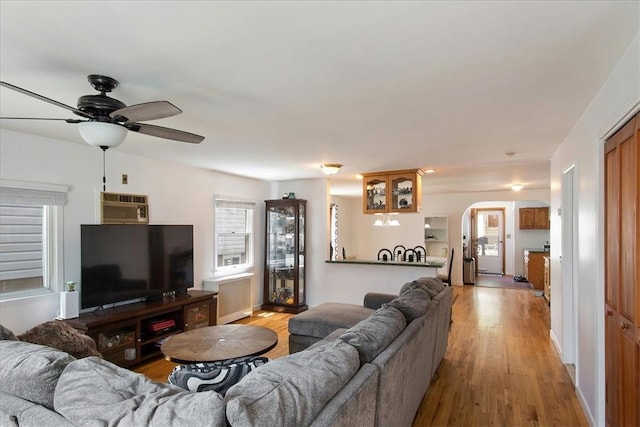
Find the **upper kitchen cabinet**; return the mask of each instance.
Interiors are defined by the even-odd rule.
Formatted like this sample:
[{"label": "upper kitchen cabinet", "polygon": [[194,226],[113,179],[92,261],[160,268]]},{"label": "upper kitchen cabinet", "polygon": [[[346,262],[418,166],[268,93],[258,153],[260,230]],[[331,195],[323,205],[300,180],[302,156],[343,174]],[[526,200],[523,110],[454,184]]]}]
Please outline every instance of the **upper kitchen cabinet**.
[{"label": "upper kitchen cabinet", "polygon": [[519,229],[550,229],[549,212],[549,207],[532,207],[530,208],[519,208]]},{"label": "upper kitchen cabinet", "polygon": [[390,171],[370,173],[363,173],[363,211],[366,214],[385,213],[412,213],[419,212],[421,204],[421,178],[424,172],[420,169]]}]

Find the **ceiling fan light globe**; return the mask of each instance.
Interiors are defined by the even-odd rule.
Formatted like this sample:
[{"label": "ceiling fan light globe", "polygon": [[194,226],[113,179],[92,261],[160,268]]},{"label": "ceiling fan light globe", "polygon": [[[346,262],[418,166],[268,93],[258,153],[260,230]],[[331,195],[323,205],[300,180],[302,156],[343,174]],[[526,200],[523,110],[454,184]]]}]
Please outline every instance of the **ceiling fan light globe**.
[{"label": "ceiling fan light globe", "polygon": [[125,139],[127,135],[127,129],[124,127],[116,124],[92,121],[78,123],[78,130],[84,141],[93,146],[104,147],[110,148],[119,146]]}]

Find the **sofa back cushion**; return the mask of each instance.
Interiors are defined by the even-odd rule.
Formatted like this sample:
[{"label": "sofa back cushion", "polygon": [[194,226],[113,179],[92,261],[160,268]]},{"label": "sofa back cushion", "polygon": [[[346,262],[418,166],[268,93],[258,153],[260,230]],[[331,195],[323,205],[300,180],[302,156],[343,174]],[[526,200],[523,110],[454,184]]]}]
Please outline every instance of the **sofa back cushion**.
[{"label": "sofa back cushion", "polygon": [[246,375],[240,382],[229,389],[225,396],[227,408],[227,419],[231,425],[248,426],[288,426],[295,427],[309,424],[326,404],[351,378],[360,367],[358,352],[355,348],[337,339],[334,343],[313,348],[271,361]]},{"label": "sofa back cushion", "polygon": [[153,382],[143,375],[127,370],[95,356],[78,360],[68,365],[60,377],[55,393],[54,404],[55,410],[76,425],[164,426],[226,426],[224,403],[222,397],[213,391],[193,393],[172,385]]},{"label": "sofa back cushion", "polygon": [[367,363],[372,361],[383,349],[387,347],[406,326],[406,321],[404,316],[396,307],[385,307],[377,310],[370,316],[366,319],[360,322],[340,336],[339,339],[351,345],[357,349],[359,354],[361,363]]},{"label": "sofa back cushion", "polygon": [[423,277],[407,283],[401,288],[400,295],[404,289],[417,288],[421,288],[432,298],[439,294],[445,287],[441,279],[433,277]]},{"label": "sofa back cushion", "polygon": [[61,373],[75,358],[67,353],[44,346],[18,341],[7,340],[0,340],[0,389],[4,392],[44,406],[50,409],[54,408],[54,392]]},{"label": "sofa back cushion", "polygon": [[402,290],[399,296],[387,304],[383,304],[383,307],[394,307],[400,311],[405,317],[407,323],[425,314],[427,310],[428,305],[431,300],[428,294],[423,289],[417,288],[410,288]]}]

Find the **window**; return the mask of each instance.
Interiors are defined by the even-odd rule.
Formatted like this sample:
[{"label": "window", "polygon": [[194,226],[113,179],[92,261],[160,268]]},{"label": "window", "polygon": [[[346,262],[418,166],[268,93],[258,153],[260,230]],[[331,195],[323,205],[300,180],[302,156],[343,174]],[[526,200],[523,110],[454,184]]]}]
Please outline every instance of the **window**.
[{"label": "window", "polygon": [[215,202],[215,270],[219,273],[235,271],[243,267],[247,268],[253,266],[253,249],[254,241],[253,230],[255,203],[246,201],[232,200],[216,197]]},{"label": "window", "polygon": [[41,184],[0,180],[0,301],[47,292],[58,291],[62,284],[62,212],[67,190],[65,186]]}]

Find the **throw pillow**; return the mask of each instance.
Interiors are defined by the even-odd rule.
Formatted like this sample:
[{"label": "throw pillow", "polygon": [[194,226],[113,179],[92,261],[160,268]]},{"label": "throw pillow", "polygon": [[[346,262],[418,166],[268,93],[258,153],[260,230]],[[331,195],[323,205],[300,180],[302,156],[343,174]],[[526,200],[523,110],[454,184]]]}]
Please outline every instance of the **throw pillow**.
[{"label": "throw pillow", "polygon": [[77,358],[92,356],[102,357],[100,353],[95,349],[95,343],[90,337],[81,334],[71,326],[62,321],[48,321],[33,328],[18,336],[19,340],[42,345],[49,346],[68,353]]},{"label": "throw pillow", "polygon": [[309,425],[330,399],[339,392],[358,370],[360,365],[357,349],[337,339],[332,343],[292,354],[288,356],[273,360],[259,369],[254,370],[227,391],[225,398],[227,419],[231,426],[269,426],[296,427]]},{"label": "throw pillow", "polygon": [[383,350],[391,343],[406,326],[406,321],[404,315],[397,309],[393,307],[380,308],[368,318],[360,322],[340,336],[339,339],[351,345],[357,349],[360,356],[361,363],[369,363]]},{"label": "throw pillow", "polygon": [[222,396],[214,392],[193,393],[170,384],[153,382],[145,376],[117,366],[95,356],[77,360],[68,365],[60,377],[55,391],[54,402],[54,409],[76,426],[136,426],[155,427],[178,426],[226,426],[224,402]]},{"label": "throw pillow", "polygon": [[10,330],[1,325],[0,326],[0,340],[18,340],[14,333]]},{"label": "throw pillow", "polygon": [[176,366],[170,374],[168,378],[169,383],[176,385],[184,389],[197,392],[206,391],[214,391],[224,396],[227,390],[241,379],[252,370],[268,362],[268,358],[264,357],[248,357],[208,363],[200,363]]},{"label": "throw pillow", "polygon": [[48,347],[19,341],[3,340],[0,343],[0,355],[2,356],[0,366],[0,391],[13,395],[52,409],[55,389],[61,374],[68,364],[75,360],[71,355]]}]

